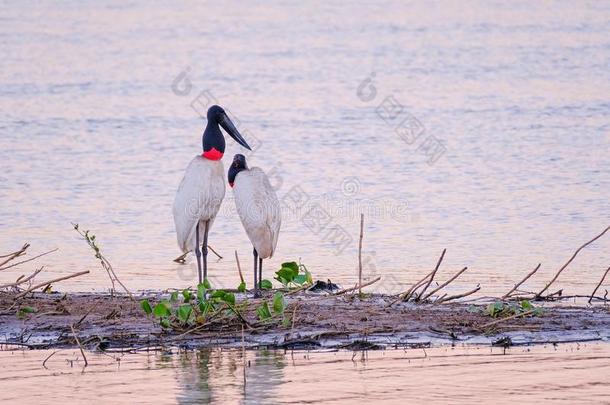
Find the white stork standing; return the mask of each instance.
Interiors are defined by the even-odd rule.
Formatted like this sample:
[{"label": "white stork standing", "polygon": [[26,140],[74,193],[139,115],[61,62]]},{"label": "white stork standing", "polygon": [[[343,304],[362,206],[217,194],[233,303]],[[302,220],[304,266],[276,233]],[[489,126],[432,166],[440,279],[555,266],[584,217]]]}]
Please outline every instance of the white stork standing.
[{"label": "white stork standing", "polygon": [[262,276],[262,261],[273,256],[277,244],[281,223],[281,209],[279,201],[265,173],[261,169],[256,167],[249,169],[244,155],[236,154],[228,172],[229,185],[233,188],[235,202],[238,214],[249,238],[253,246],[254,264],[254,282],[255,294],[258,295]]},{"label": "white stork standing", "polygon": [[[225,194],[224,169],[221,160],[225,150],[225,139],[218,125],[223,127],[227,133],[241,145],[250,150],[249,146],[225,112],[220,106],[214,105],[207,110],[207,125],[202,137],[203,153],[192,160],[187,168],[183,179],[176,194],[173,207],[173,213],[177,236],[178,245],[184,254],[194,250],[197,258],[199,284],[207,277],[208,233],[218,212]],[[203,254],[203,272],[201,260]]]}]

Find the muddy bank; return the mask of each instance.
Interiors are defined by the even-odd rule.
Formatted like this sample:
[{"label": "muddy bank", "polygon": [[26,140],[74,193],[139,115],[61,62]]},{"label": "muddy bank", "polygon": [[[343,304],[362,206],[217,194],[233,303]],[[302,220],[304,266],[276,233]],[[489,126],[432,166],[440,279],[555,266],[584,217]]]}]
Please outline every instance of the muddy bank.
[{"label": "muddy bank", "polygon": [[[212,319],[196,330],[186,327],[182,330],[164,331],[152,318],[145,315],[139,304],[140,296],[134,302],[128,298],[96,294],[37,294],[22,299],[18,303],[8,294],[0,293],[0,339],[4,344],[10,343],[32,348],[71,347],[76,345],[72,325],[80,341],[86,348],[108,350],[123,348],[139,349],[177,346],[190,348],[219,346],[230,347],[243,346],[249,347],[304,348],[372,348],[450,343],[493,343],[507,345],[602,340],[610,341],[610,311],[603,307],[567,307],[557,306],[546,308],[541,315],[521,317],[497,321],[471,305],[460,303],[438,305],[402,303],[387,307],[394,297],[380,295],[370,295],[361,300],[355,296],[324,296],[308,293],[287,295],[286,313],[290,314],[290,322],[259,322],[255,310],[265,297],[258,299],[238,297],[244,321],[235,316]],[[153,304],[168,296],[158,293],[145,295]],[[32,313],[23,312],[26,307],[36,310]]]}]

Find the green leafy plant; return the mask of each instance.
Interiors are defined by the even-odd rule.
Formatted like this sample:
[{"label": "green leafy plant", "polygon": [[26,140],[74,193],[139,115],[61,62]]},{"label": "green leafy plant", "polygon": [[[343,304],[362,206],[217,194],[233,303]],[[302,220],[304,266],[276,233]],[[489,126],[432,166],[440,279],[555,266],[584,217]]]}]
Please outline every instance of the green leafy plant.
[{"label": "green leafy plant", "polygon": [[269,305],[268,301],[264,300],[260,306],[255,309],[260,321],[264,321],[272,319],[280,316],[284,316],[286,305],[285,299],[283,294],[279,291],[275,293],[271,302],[271,308]]},{"label": "green leafy plant", "polygon": [[214,290],[207,279],[203,283],[199,284],[195,293],[188,289],[172,292],[169,298],[160,301],[153,307],[148,300],[145,299],[140,302],[140,306],[146,315],[152,315],[154,319],[158,320],[160,326],[166,329],[181,329],[198,324],[202,324],[212,315],[222,311],[226,311],[235,315],[240,316],[239,311],[236,306],[236,299],[235,294],[220,289]]},{"label": "green leafy plant", "polygon": [[293,261],[294,262],[288,262],[282,263],[280,270],[277,270],[275,279],[281,283],[284,287],[289,288],[300,287],[304,285],[309,285],[313,284],[312,276],[304,264],[299,264]]},{"label": "green leafy plant", "polygon": [[17,318],[21,319],[26,318],[27,315],[30,314],[37,312],[37,311],[34,307],[26,306],[22,306],[24,307],[20,307],[16,314]]},{"label": "green leafy plant", "polygon": [[514,303],[508,303],[500,301],[488,304],[484,311],[485,314],[491,317],[495,318],[504,317],[521,314],[529,311],[533,311],[532,314],[536,316],[541,316],[544,310],[540,307],[535,307],[529,300],[523,300],[516,304]]}]

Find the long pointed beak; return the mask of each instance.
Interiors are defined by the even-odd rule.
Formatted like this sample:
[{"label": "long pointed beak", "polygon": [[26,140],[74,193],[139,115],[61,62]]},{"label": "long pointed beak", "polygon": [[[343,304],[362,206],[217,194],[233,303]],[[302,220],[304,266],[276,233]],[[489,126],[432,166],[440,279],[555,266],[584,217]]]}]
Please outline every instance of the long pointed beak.
[{"label": "long pointed beak", "polygon": [[220,124],[231,137],[242,146],[247,149],[252,150],[248,144],[239,132],[231,120],[225,112],[221,120]]}]

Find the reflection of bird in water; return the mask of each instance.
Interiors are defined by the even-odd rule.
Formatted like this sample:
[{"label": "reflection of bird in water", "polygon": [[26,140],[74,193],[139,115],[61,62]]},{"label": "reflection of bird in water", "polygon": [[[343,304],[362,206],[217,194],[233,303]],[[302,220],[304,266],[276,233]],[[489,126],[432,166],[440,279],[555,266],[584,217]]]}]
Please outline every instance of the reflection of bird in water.
[{"label": "reflection of bird in water", "polygon": [[[284,352],[260,350],[247,352],[250,367],[246,367],[246,381],[244,387],[244,379],[241,367],[244,363],[241,350],[226,350],[208,348],[190,352],[183,352],[178,356],[172,357],[171,366],[176,370],[176,380],[178,385],[177,402],[182,403],[204,403],[217,402],[221,403],[236,402],[240,399],[245,403],[262,404],[273,403],[273,399],[277,396],[277,387],[281,385],[285,377],[284,372],[286,365]],[[160,355],[158,368],[167,368]]]}]

